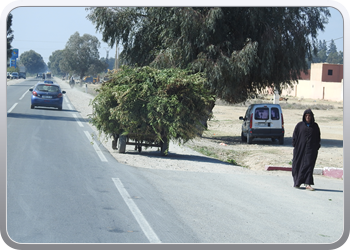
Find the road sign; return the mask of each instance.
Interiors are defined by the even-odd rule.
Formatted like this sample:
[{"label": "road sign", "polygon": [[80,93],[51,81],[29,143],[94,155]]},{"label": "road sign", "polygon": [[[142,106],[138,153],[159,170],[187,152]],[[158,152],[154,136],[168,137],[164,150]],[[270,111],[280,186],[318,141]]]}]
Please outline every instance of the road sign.
[{"label": "road sign", "polygon": [[13,49],[12,52],[12,57],[10,58],[16,59],[14,58],[18,58],[18,49]]}]

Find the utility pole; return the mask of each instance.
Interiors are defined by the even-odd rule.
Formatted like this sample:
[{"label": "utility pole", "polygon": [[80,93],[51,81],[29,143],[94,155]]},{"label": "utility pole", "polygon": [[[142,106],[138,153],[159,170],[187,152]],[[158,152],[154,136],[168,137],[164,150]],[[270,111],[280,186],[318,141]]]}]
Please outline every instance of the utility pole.
[{"label": "utility pole", "polygon": [[[104,48],[106,51],[106,62],[108,66],[108,62],[109,52],[111,48],[107,47],[104,47]],[[106,73],[108,70],[107,68]]]},{"label": "utility pole", "polygon": [[116,69],[116,71],[119,67],[119,60],[118,47],[118,43],[116,43],[116,47],[115,62],[114,69]]}]

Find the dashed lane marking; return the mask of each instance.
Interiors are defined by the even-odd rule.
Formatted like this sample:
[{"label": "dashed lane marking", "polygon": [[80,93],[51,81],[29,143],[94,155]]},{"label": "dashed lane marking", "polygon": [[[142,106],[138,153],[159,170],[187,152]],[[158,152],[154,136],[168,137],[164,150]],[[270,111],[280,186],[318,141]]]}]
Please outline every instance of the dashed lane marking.
[{"label": "dashed lane marking", "polygon": [[20,98],[19,100],[22,100],[24,97],[29,91],[28,89]]},{"label": "dashed lane marking", "polygon": [[80,122],[76,114],[72,114],[72,115],[76,120],[78,124],[80,127],[84,127],[85,126],[81,123],[83,122]]},{"label": "dashed lane marking", "polygon": [[98,147],[96,142],[92,138],[88,131],[84,131],[85,134],[89,140],[92,144],[95,150],[102,162],[108,162],[108,161],[105,157],[100,148]]},{"label": "dashed lane marking", "polygon": [[137,221],[150,243],[161,243],[160,239],[158,237],[145,218],[142,213],[134,202],[125,188],[119,178],[112,178],[113,181],[119,192],[127,205]]},{"label": "dashed lane marking", "polygon": [[16,103],[6,112],[8,113],[12,112],[12,111],[16,106],[18,103]]}]

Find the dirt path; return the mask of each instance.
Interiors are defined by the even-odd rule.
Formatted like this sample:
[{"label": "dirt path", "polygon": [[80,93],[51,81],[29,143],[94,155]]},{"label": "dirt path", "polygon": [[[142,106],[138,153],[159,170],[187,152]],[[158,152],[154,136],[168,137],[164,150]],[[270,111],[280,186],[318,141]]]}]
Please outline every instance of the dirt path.
[{"label": "dirt path", "polygon": [[[245,115],[246,107],[242,107],[219,105],[215,105],[213,112],[215,118],[208,122],[208,131],[206,131],[201,139],[197,139],[188,144],[191,148],[196,148],[197,150],[210,152],[221,160],[235,162],[239,165],[255,170],[264,170],[265,165],[284,166],[289,167],[293,156],[292,137],[295,125],[302,119],[302,115],[305,109],[283,109],[283,113],[285,129],[285,141],[284,145],[278,145],[278,142],[273,142],[269,139],[256,139],[250,146],[245,142],[241,142],[241,122],[238,117]],[[334,109],[322,110],[313,109],[316,121],[320,127],[321,133],[321,147],[316,165],[317,168],[330,167],[343,168],[343,109],[342,103],[308,100],[298,101],[297,99],[289,98],[288,103],[302,104],[307,106],[314,107],[325,105],[333,105]]]}]

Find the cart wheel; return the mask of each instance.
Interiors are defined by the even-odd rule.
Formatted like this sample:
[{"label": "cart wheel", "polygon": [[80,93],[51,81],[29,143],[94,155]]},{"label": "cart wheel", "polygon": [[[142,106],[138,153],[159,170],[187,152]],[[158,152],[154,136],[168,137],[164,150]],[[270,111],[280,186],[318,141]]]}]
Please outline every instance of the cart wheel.
[{"label": "cart wheel", "polygon": [[163,155],[167,155],[169,146],[168,138],[167,140],[166,136],[164,139],[163,137],[163,142],[161,144],[161,154]]},{"label": "cart wheel", "polygon": [[119,136],[118,145],[118,152],[121,153],[125,153],[126,149],[126,141],[127,137],[123,135],[121,135]]}]

